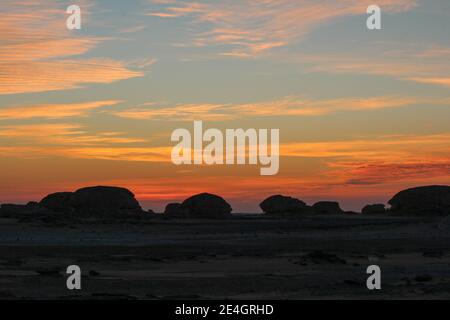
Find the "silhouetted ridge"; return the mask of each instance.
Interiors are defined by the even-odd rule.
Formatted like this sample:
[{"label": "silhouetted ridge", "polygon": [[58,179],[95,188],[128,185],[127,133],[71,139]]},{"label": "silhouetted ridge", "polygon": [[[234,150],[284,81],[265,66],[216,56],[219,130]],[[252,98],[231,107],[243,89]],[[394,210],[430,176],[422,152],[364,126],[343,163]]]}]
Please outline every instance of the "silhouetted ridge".
[{"label": "silhouetted ridge", "polygon": [[[73,218],[99,218],[103,219],[114,218],[140,218],[146,216],[159,217],[151,210],[144,212],[133,193],[127,189],[119,187],[101,186],[80,188],[74,192],[60,192],[49,194],[39,202],[30,202],[26,205],[4,204],[0,205],[0,217],[17,218],[21,221],[27,221],[31,219],[46,220],[50,222]],[[404,190],[396,194],[389,202],[392,208],[386,209],[384,204],[373,204],[367,205],[361,210],[364,215],[388,214],[393,215],[416,216],[442,216],[450,214],[450,186],[425,186]],[[190,197],[181,203],[172,203],[168,204],[162,217],[202,219],[220,219],[232,217],[232,206],[220,196],[208,193],[202,193]],[[344,212],[338,202],[328,201],[320,201],[309,207],[305,202],[289,196],[273,195],[261,202],[260,206],[264,213],[276,218],[289,217],[298,217],[311,214],[328,215],[359,214],[351,211]]]}]

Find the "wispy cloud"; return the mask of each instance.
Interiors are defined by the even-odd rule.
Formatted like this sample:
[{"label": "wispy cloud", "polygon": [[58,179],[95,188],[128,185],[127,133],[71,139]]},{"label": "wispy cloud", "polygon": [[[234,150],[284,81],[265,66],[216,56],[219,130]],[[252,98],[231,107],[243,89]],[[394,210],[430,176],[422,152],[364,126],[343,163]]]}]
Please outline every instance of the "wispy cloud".
[{"label": "wispy cloud", "polygon": [[121,101],[109,100],[107,101],[98,101],[81,103],[61,104],[47,104],[33,105],[10,107],[0,109],[0,120],[25,119],[35,118],[54,119],[85,116],[92,110],[107,106],[118,104]]},{"label": "wispy cloud", "polygon": [[419,77],[414,77],[410,78],[406,78],[409,80],[421,83],[427,84],[431,84],[445,86],[450,87],[450,77],[446,78],[437,78]]},{"label": "wispy cloud", "polygon": [[298,55],[292,58],[294,60],[307,66],[308,71],[324,73],[363,74],[392,77],[401,80],[411,81],[421,83],[445,86],[450,86],[450,75],[450,49],[442,47],[432,47],[425,50],[398,50],[392,53],[376,56],[369,54],[358,54],[354,52],[350,52],[345,54],[333,54],[335,55],[317,53],[313,55]]},{"label": "wispy cloud", "polygon": [[280,148],[280,152],[283,156],[322,159],[326,164],[326,168],[321,174],[331,181],[354,185],[370,185],[425,179],[450,177],[450,134],[445,133],[434,135],[398,135],[359,140],[311,142],[283,144]]},{"label": "wispy cloud", "polygon": [[[358,160],[392,161],[393,162],[401,160],[408,161],[416,161],[425,155],[443,159],[450,151],[450,134],[439,134],[437,135],[401,135],[385,136],[369,139],[359,139],[339,141],[329,141],[307,142],[298,143],[298,142],[282,144],[280,153],[284,156],[319,158],[336,158]],[[421,153],[416,152],[421,149]]]},{"label": "wispy cloud", "polygon": [[[301,0],[296,1],[286,0],[261,0],[257,1],[251,0],[235,1],[231,0],[217,1],[203,1],[191,2],[175,0],[171,1],[149,0],[154,6],[147,15],[165,18],[191,17],[195,23],[205,23],[212,27],[207,32],[200,32],[193,37],[193,44],[198,46],[213,45],[229,45],[228,51],[221,52],[224,55],[242,57],[251,57],[261,55],[274,48],[284,46],[301,39],[317,26],[343,16],[365,14],[367,8],[374,1],[358,0],[339,1],[327,0],[323,1]],[[376,3],[384,8],[385,12],[397,12],[410,10],[417,5],[417,0],[380,0]]]},{"label": "wispy cloud", "polygon": [[[120,145],[146,142],[146,139],[139,138],[127,137],[121,132],[101,132],[89,133],[86,128],[79,124],[67,123],[52,123],[48,124],[28,124],[6,125],[0,126],[0,138],[6,138],[13,139],[13,143],[19,146],[29,146],[43,150],[45,155],[50,155],[56,150],[60,150],[54,155],[58,155],[63,150],[69,147],[81,147],[85,146],[108,147],[111,145]],[[9,143],[3,143],[6,147]]]},{"label": "wispy cloud", "polygon": [[11,63],[4,65],[0,65],[0,94],[9,94],[39,92],[57,90],[64,90],[77,88],[84,84],[93,83],[109,83],[120,80],[136,77],[143,76],[143,72],[128,70],[123,62],[102,58],[96,59],[67,60],[49,61],[34,61]]},{"label": "wispy cloud", "polygon": [[[130,70],[125,63],[107,58],[72,59],[72,57],[84,54],[95,47],[103,39],[99,38],[78,36],[68,32],[65,26],[65,8],[57,5],[52,1],[26,1],[2,4],[2,16],[0,23],[0,44],[0,95],[70,89],[89,83],[107,83],[130,78],[142,76],[143,72]],[[82,1],[83,8],[87,9],[89,5]]]},{"label": "wispy cloud", "polygon": [[241,104],[178,104],[174,106],[159,106],[152,104],[143,107],[129,108],[118,111],[111,111],[111,113],[119,117],[138,120],[166,120],[189,121],[200,119],[207,121],[219,121],[230,120],[245,117],[301,116],[320,116],[330,114],[341,111],[360,111],[402,107],[421,104],[446,105],[450,105],[450,99],[442,99],[410,97],[380,96],[382,97],[362,98],[344,98],[325,100],[319,100],[297,97],[286,97],[279,100],[264,102]]}]

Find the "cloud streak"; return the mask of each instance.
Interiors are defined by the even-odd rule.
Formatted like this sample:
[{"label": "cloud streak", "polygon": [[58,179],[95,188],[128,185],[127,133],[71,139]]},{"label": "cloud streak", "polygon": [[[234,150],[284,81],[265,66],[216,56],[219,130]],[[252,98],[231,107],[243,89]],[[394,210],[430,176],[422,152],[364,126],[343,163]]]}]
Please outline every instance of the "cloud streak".
[{"label": "cloud streak", "polygon": [[445,105],[450,105],[450,99],[441,99],[427,98],[386,96],[366,98],[345,98],[325,100],[317,100],[292,96],[273,101],[243,104],[180,104],[173,106],[169,106],[157,107],[154,103],[144,107],[127,108],[126,110],[114,111],[110,112],[118,117],[137,120],[164,120],[191,121],[201,119],[207,121],[220,121],[231,120],[246,117],[301,116],[321,116],[343,111],[349,112],[403,107],[422,104]]},{"label": "cloud streak", "polygon": [[[221,55],[233,56],[244,58],[262,55],[275,48],[284,46],[300,40],[318,26],[340,17],[365,14],[367,8],[373,1],[359,0],[336,1],[328,0],[323,1],[303,0],[294,1],[288,0],[245,0],[239,1],[227,0],[214,2],[208,1],[189,2],[185,1],[168,1],[152,0],[153,8],[146,15],[163,18],[189,17],[197,24],[201,22],[211,27],[208,31],[200,32],[194,36],[193,44],[197,46],[218,45],[225,45],[230,48]],[[380,0],[376,3],[381,6],[385,12],[399,12],[411,10],[418,4],[416,0]]]},{"label": "cloud streak", "polygon": [[[143,76],[143,72],[130,70],[125,63],[111,59],[105,58],[73,59],[72,57],[87,53],[105,39],[90,37],[77,37],[67,31],[65,25],[66,14],[64,8],[57,8],[54,2],[48,1],[31,2],[24,1],[1,5],[4,6],[0,23],[0,44],[0,95],[73,89],[89,83],[109,83],[130,78]],[[83,0],[84,8],[88,7]]]},{"label": "cloud streak", "polygon": [[35,118],[48,119],[56,119],[72,117],[82,117],[87,115],[91,111],[102,107],[114,105],[120,103],[120,101],[112,100],[105,101],[98,101],[81,103],[61,104],[48,104],[32,105],[12,107],[4,108],[0,109],[0,120],[6,120],[29,119]]}]

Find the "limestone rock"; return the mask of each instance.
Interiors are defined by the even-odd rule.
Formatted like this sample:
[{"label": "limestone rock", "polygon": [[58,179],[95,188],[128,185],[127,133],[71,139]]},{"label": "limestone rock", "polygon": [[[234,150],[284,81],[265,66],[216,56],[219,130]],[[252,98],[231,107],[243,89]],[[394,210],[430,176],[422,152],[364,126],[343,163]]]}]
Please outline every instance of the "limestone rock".
[{"label": "limestone rock", "polygon": [[306,204],[302,201],[298,199],[292,197],[280,195],[271,196],[260,203],[260,207],[264,213],[269,214],[279,214],[306,213],[308,208]]},{"label": "limestone rock", "polygon": [[321,201],[319,202],[318,202],[313,205],[313,209],[316,214],[343,214],[343,211],[340,207],[340,206],[338,202],[328,201]]},{"label": "limestone rock", "polygon": [[441,216],[450,214],[450,186],[423,186],[425,187],[420,187],[404,190],[396,194],[388,203],[391,205],[390,214],[421,216]]}]

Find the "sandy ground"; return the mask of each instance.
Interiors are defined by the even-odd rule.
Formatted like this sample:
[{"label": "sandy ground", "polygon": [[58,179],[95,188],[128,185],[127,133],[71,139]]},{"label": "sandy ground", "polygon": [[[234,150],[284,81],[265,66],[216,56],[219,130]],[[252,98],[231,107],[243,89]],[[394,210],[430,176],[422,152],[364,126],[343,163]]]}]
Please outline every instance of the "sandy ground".
[{"label": "sandy ground", "polygon": [[[13,220],[0,219],[0,299],[215,299],[330,299],[450,299],[450,232],[436,228],[438,220],[410,218],[320,216],[281,220],[250,216],[223,221],[173,221],[157,219],[141,224],[113,224],[93,223],[89,225],[55,225],[19,224]],[[82,290],[70,291],[66,288],[66,267],[74,263],[82,268]],[[382,290],[369,291],[366,286],[366,267],[373,264],[380,265],[382,272]]]}]

